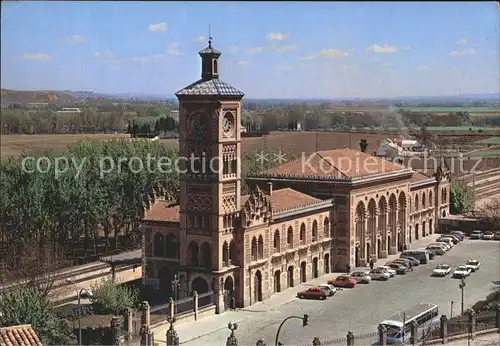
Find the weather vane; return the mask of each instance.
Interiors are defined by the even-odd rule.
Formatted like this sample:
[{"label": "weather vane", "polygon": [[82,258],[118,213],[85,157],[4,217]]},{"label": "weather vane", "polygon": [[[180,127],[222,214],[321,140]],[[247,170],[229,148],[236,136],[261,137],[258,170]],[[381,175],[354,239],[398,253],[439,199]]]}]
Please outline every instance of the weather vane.
[{"label": "weather vane", "polygon": [[209,23],[209,40],[208,42],[210,47],[211,47],[211,43],[212,39],[211,34],[211,26]]}]

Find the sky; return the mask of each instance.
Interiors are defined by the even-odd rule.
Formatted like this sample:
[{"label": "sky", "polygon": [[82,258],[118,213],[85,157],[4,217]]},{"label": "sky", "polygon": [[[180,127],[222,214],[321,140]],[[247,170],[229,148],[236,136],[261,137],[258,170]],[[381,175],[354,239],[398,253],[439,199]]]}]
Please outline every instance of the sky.
[{"label": "sky", "polygon": [[1,1],[1,87],[16,90],[83,90],[104,93],[123,93],[171,95],[200,78],[202,62],[197,52],[206,46],[210,28],[214,47],[222,52],[219,65],[220,79],[244,92],[247,98],[361,98],[411,96],[428,96],[500,92],[500,9],[496,2],[240,2],[19,2]]}]

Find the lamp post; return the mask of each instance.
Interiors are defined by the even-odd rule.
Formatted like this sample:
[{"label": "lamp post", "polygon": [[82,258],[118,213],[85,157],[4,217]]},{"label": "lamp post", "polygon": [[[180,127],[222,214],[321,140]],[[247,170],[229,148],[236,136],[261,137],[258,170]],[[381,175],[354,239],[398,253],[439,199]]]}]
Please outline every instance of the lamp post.
[{"label": "lamp post", "polygon": [[453,311],[454,301],[451,301],[450,314],[450,319],[452,319],[453,315]]},{"label": "lamp post", "polygon": [[308,324],[308,320],[309,316],[308,314],[304,314],[303,317],[296,316],[292,316],[288,317],[282,321],[278,329],[275,339],[275,346],[282,345],[278,340],[279,340],[279,334],[281,329],[285,322],[289,320],[290,319],[299,319],[303,321],[303,327],[307,326]]},{"label": "lamp post", "polygon": [[180,286],[180,281],[178,278],[177,274],[174,274],[172,282],[172,289],[173,297],[175,301],[174,309],[176,310],[177,308],[177,304]]},{"label": "lamp post", "polygon": [[460,283],[459,285],[459,289],[461,289],[461,313],[463,316],[464,312],[464,288],[466,287],[466,283],[464,278],[462,278]]},{"label": "lamp post", "polygon": [[79,345],[82,345],[82,338],[81,317],[81,296],[83,292],[86,292],[89,297],[91,297],[92,293],[86,289],[82,287],[79,291],[78,288],[72,279],[68,278],[65,281],[73,285],[74,285],[75,289],[77,293],[78,305],[78,319],[79,339]]}]

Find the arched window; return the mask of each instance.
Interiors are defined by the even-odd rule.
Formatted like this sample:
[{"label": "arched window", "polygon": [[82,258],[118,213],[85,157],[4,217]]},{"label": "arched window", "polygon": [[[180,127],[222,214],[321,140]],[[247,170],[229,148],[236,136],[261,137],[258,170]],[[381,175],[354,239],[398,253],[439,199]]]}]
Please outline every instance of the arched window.
[{"label": "arched window", "polygon": [[300,227],[299,240],[301,245],[304,245],[306,242],[306,227],[304,223],[302,223]]},{"label": "arched window", "polygon": [[276,229],[274,233],[273,244],[274,252],[280,252],[280,233],[278,229]]},{"label": "arched window", "polygon": [[414,202],[415,207],[415,211],[418,211],[419,209],[419,201],[418,194],[416,194],[415,197],[415,204]]},{"label": "arched window", "polygon": [[204,242],[202,245],[201,249],[203,261],[203,267],[206,269],[211,270],[212,268],[212,261],[211,246],[208,242]]},{"label": "arched window", "polygon": [[422,196],[422,208],[425,209],[426,207],[426,196],[425,191]]},{"label": "arched window", "polygon": [[194,241],[191,241],[188,248],[189,262],[190,265],[195,267],[199,267],[199,248],[198,244]]},{"label": "arched window", "polygon": [[294,245],[293,244],[293,229],[291,225],[288,229],[287,234],[287,244],[289,249],[292,249]]},{"label": "arched window", "polygon": [[318,240],[318,224],[316,220],[314,220],[312,226],[312,241],[314,242]]},{"label": "arched window", "polygon": [[231,240],[229,246],[229,264],[234,264],[237,258],[237,251],[236,247],[235,242],[234,240]]},{"label": "arched window", "polygon": [[264,243],[262,235],[260,235],[258,241],[258,247],[257,251],[258,253],[258,259],[263,259],[264,255]]},{"label": "arched window", "polygon": [[218,74],[218,64],[217,59],[214,59],[213,62],[213,74]]},{"label": "arched window", "polygon": [[432,207],[433,205],[433,194],[431,190],[429,193],[429,206]]},{"label": "arched window", "polygon": [[157,232],[156,231],[154,238],[154,257],[164,257],[165,255],[165,248],[164,237],[161,233]]},{"label": "arched window", "polygon": [[324,236],[327,237],[333,237],[333,235],[330,235],[330,223],[328,217],[325,217],[323,225],[324,229]]},{"label": "arched window", "polygon": [[222,247],[222,258],[223,266],[225,267],[229,266],[229,246],[227,242],[225,240]]},{"label": "arched window", "polygon": [[166,237],[166,257],[171,258],[178,258],[178,245],[177,240],[174,234],[173,233],[169,233]]},{"label": "arched window", "polygon": [[252,238],[251,249],[251,259],[252,261],[256,261],[257,259],[258,246],[257,243],[257,238],[255,236]]}]

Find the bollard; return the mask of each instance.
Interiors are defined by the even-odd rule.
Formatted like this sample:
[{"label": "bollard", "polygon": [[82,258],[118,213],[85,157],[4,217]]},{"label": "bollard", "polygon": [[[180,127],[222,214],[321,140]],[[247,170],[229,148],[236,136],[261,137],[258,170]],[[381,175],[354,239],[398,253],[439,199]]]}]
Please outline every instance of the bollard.
[{"label": "bollard", "polygon": [[475,336],[476,324],[476,314],[474,310],[473,309],[469,309],[467,312],[468,318],[468,332],[471,339],[472,340],[474,340]]},{"label": "bollard", "polygon": [[146,346],[151,345],[148,343],[149,329],[146,325],[142,325],[139,332],[140,341],[140,345],[142,346]]},{"label": "bollard", "polygon": [[440,337],[442,341],[442,344],[446,344],[447,343],[448,331],[448,320],[446,315],[442,315],[440,319]]},{"label": "bollard", "polygon": [[382,346],[386,346],[387,344],[387,328],[383,325],[379,325],[378,330],[378,336],[379,342],[378,340],[378,345]]},{"label": "bollard", "polygon": [[237,330],[238,326],[237,323],[233,323],[229,322],[228,324],[228,328],[231,332],[230,336],[228,337],[226,342],[226,346],[237,346],[238,344],[238,342],[234,334],[234,331]]},{"label": "bollard", "polygon": [[141,325],[146,325],[149,329],[150,325],[150,306],[148,301],[143,301],[141,305],[141,311],[142,309],[141,318]]},{"label": "bollard", "polygon": [[318,337],[314,337],[312,343],[313,346],[320,346],[321,344],[321,342],[319,338]]},{"label": "bollard", "polygon": [[[412,321],[411,326],[410,324],[411,331],[410,345],[414,346],[416,345],[417,337],[417,325],[416,321]],[[404,340],[403,341],[404,343]]]},{"label": "bollard", "polygon": [[124,310],[124,315],[123,313],[124,319],[124,323],[126,330],[125,337],[125,341],[129,342],[130,341],[132,340],[133,326],[133,312],[129,309],[128,308]]},{"label": "bollard", "polygon": [[166,342],[167,346],[178,346],[179,344],[179,338],[176,331],[175,330],[173,325],[175,321],[175,317],[171,318],[169,318],[167,319],[170,324],[170,326],[166,333]]},{"label": "bollard", "polygon": [[353,346],[354,344],[354,335],[352,331],[349,331],[346,336],[347,338],[347,346]]},{"label": "bollard", "polygon": [[198,320],[198,313],[199,305],[198,307],[199,301],[199,296],[197,292],[195,291],[194,290],[193,295],[194,317],[195,321]]}]

